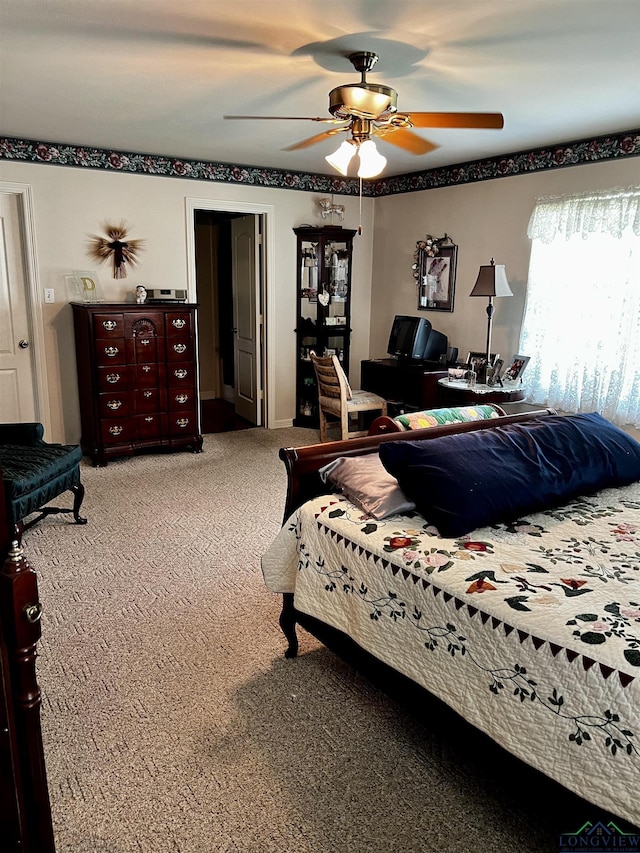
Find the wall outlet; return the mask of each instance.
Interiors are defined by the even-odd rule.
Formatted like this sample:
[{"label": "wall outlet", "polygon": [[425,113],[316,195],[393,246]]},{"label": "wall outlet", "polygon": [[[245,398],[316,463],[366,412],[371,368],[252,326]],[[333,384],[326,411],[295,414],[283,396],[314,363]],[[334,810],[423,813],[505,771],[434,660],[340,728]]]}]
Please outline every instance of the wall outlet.
[{"label": "wall outlet", "polygon": [[44,299],[45,303],[54,303],[55,299],[54,288],[44,288]]}]

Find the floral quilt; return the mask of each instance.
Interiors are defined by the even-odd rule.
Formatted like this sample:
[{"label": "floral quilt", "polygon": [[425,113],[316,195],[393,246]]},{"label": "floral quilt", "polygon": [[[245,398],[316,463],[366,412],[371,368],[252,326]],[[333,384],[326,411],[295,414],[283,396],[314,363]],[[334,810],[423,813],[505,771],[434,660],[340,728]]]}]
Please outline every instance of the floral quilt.
[{"label": "floral quilt", "polygon": [[339,495],[326,495],[310,501],[291,516],[262,559],[264,581],[271,592],[294,592],[295,607],[347,633],[365,649],[421,684],[514,754],[593,803],[640,826],[640,626],[640,482],[621,489],[607,490],[519,520],[481,529],[459,539],[444,539],[416,512],[375,522]]}]

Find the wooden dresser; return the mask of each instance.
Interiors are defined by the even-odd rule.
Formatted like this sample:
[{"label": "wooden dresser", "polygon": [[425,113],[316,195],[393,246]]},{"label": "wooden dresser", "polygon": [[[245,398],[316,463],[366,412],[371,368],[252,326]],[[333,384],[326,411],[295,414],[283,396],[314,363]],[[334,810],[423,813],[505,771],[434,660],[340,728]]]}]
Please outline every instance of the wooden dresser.
[{"label": "wooden dresser", "polygon": [[188,448],[201,453],[203,440],[200,433],[196,373],[195,321],[196,305],[183,303],[134,304],[130,303],[72,303],[73,312],[82,432],[81,444],[84,453],[92,458],[93,465],[106,465],[109,458],[131,455],[143,450]]}]

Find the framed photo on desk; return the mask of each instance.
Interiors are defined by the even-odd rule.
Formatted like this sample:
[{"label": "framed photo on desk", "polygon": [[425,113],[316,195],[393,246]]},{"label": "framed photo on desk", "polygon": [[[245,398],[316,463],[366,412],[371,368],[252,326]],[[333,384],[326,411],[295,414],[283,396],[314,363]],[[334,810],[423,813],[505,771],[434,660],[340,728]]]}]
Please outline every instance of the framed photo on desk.
[{"label": "framed photo on desk", "polygon": [[524,371],[531,357],[519,354],[514,354],[505,373],[502,375],[503,382],[510,384],[514,384],[520,382]]}]

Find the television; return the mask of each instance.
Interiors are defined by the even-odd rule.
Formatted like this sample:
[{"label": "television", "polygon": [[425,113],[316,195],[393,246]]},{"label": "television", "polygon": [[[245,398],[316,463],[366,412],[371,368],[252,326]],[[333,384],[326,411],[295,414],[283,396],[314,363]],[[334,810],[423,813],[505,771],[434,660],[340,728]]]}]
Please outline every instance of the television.
[{"label": "television", "polygon": [[432,328],[423,352],[422,360],[427,361],[438,361],[441,355],[448,355],[448,337],[442,333]]},{"label": "television", "polygon": [[448,339],[445,335],[433,329],[430,322],[426,318],[406,315],[396,315],[392,325],[387,350],[388,354],[403,360],[413,360],[417,361],[432,360],[437,360],[441,354],[447,354]]}]

